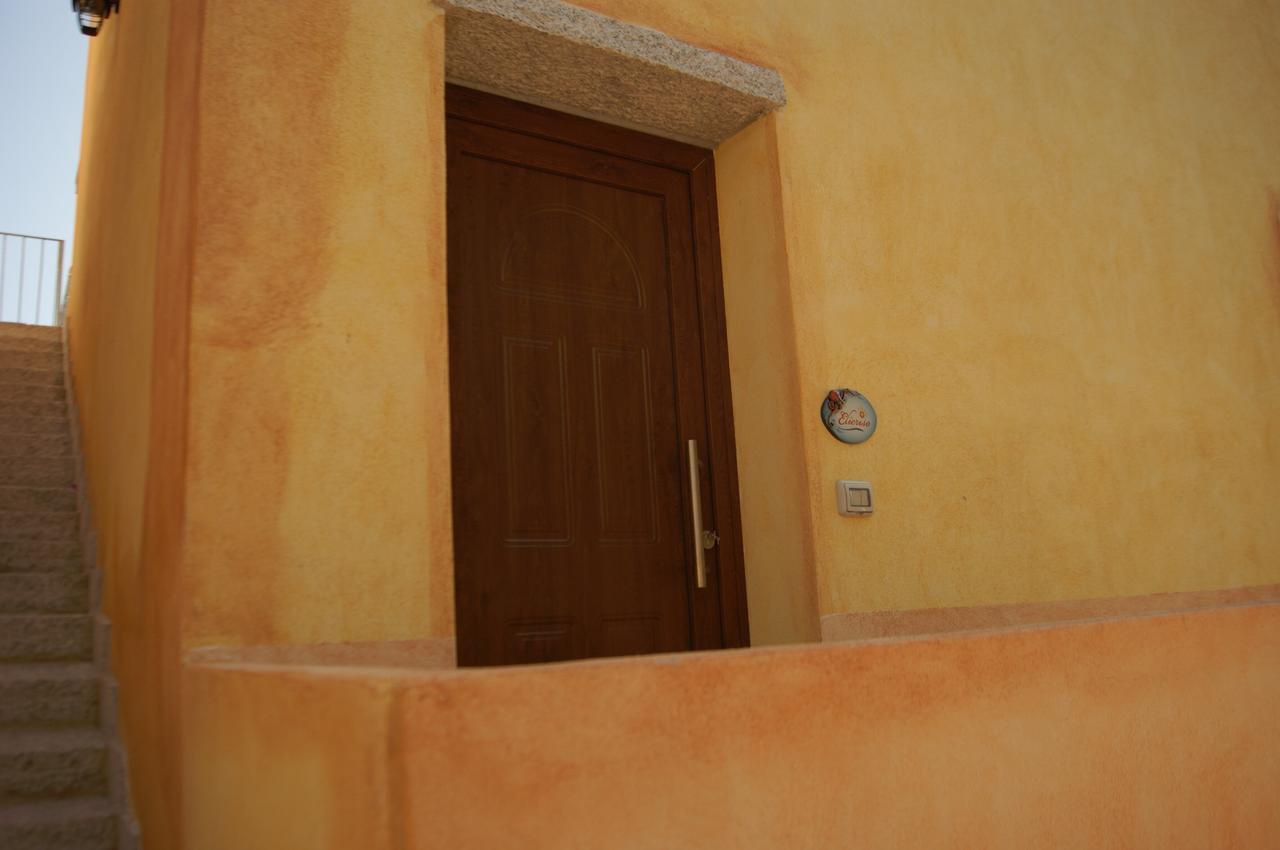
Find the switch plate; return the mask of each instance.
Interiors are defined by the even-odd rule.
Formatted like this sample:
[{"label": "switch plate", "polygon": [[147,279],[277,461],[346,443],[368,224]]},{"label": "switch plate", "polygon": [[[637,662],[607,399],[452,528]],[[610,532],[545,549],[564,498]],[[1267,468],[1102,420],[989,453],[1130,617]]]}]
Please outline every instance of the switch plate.
[{"label": "switch plate", "polygon": [[840,480],[837,484],[837,507],[840,514],[846,516],[852,516],[867,515],[873,513],[873,500],[871,483],[864,481]]}]

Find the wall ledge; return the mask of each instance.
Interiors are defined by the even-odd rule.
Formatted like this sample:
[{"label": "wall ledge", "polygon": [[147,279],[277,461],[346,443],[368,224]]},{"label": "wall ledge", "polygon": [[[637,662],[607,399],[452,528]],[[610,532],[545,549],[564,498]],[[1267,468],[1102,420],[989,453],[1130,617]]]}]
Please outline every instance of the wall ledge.
[{"label": "wall ledge", "polygon": [[[656,654],[592,658],[542,664],[465,668],[456,667],[456,644],[452,637],[342,643],[214,646],[189,650],[183,658],[186,671],[235,671],[329,679],[337,678],[406,683],[511,676],[558,675],[558,671],[603,668],[625,677],[649,669],[694,667],[714,676],[743,664],[767,664],[781,655],[799,663],[823,657],[833,662],[847,653],[916,645],[951,646],[955,641],[1006,639],[1105,627],[1136,627],[1143,622],[1233,614],[1249,609],[1280,609],[1280,584],[1219,591],[1155,594],[1148,596],[1019,605],[829,616],[828,622],[876,623],[879,617],[901,618],[880,626],[881,633],[839,638],[825,621],[823,642]],[[935,615],[948,622],[912,622],[914,616]],[[998,623],[990,612],[999,612],[1005,620]]]},{"label": "wall ledge", "polygon": [[621,21],[557,0],[436,0],[446,13],[446,77],[452,82],[705,147],[713,147],[763,115],[786,104],[785,86],[777,71],[681,41],[655,30]]},{"label": "wall ledge", "polygon": [[278,644],[237,647],[215,646],[193,649],[185,654],[187,664],[202,665],[218,664],[317,667],[398,668],[411,669],[451,670],[456,668],[456,641],[452,636],[420,639],[380,641],[357,641],[342,643]]},{"label": "wall ledge", "polygon": [[1135,596],[1000,605],[868,612],[848,612],[825,615],[820,619],[823,642],[881,639],[1036,626],[1046,626],[1076,622],[1177,613],[1222,607],[1280,601],[1280,584],[1273,584],[1216,590],[1160,593]]}]

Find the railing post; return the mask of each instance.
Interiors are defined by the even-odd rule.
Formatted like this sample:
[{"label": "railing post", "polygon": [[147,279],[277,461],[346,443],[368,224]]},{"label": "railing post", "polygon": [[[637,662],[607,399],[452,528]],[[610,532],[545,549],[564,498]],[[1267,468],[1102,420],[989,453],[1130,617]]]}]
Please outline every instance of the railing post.
[{"label": "railing post", "polygon": [[58,240],[57,280],[56,285],[55,318],[55,324],[62,327],[65,317],[65,306],[63,302],[63,262],[64,256],[65,240]]},{"label": "railing post", "polygon": [[38,241],[39,253],[39,257],[37,277],[37,288],[34,318],[34,324],[40,324],[40,310],[42,303],[42,295],[44,286],[43,273],[45,258],[45,250],[46,244],[42,241]]},{"label": "railing post", "polygon": [[22,309],[22,303],[24,291],[25,265],[25,253],[27,237],[23,236],[20,242],[20,265],[18,279],[18,294],[16,315],[15,320],[21,323]]}]

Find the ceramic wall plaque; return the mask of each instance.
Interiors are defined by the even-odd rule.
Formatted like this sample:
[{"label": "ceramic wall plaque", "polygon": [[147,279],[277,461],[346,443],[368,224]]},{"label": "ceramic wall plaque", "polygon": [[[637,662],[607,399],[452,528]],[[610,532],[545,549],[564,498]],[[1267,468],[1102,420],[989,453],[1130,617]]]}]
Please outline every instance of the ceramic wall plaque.
[{"label": "ceramic wall plaque", "polygon": [[877,420],[875,411],[867,398],[857,391],[845,388],[830,391],[822,404],[821,411],[822,421],[829,432],[840,441],[849,444],[856,444],[864,442],[870,438],[876,430]]}]

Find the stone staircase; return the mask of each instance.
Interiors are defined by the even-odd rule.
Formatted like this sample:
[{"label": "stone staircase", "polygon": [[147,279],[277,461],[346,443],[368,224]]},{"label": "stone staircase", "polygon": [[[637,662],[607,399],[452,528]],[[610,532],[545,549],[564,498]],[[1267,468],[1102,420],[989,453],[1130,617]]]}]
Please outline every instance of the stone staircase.
[{"label": "stone staircase", "polygon": [[86,569],[82,551],[76,464],[65,393],[61,334],[58,328],[0,323],[0,849],[9,850],[130,850],[137,846],[137,828],[128,812],[122,752],[114,730],[114,681],[109,674],[106,621],[97,615],[96,573]]}]

